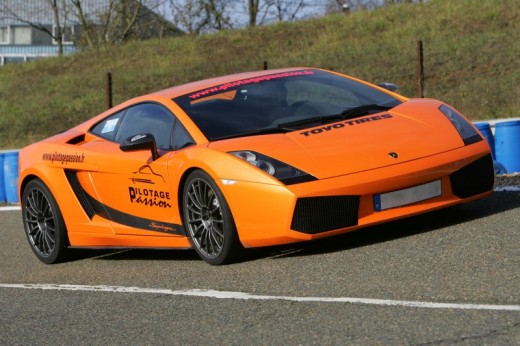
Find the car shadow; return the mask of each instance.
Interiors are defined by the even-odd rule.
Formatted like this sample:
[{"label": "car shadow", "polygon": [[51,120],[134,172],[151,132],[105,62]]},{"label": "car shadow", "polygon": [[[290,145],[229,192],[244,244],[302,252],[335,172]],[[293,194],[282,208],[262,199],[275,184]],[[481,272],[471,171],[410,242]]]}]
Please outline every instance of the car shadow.
[{"label": "car shadow", "polygon": [[146,248],[104,249],[86,249],[72,248],[68,259],[67,262],[71,262],[89,259],[95,260],[112,261],[143,260],[160,260],[183,261],[188,261],[201,260],[193,249],[166,249],[160,248],[156,249],[152,248]]},{"label": "car shadow", "polygon": [[[345,234],[307,242],[261,248],[247,249],[238,262],[249,262],[264,258],[277,259],[287,257],[309,256],[319,254],[330,253],[382,243],[436,230],[437,229],[483,218],[509,210],[520,208],[520,192],[496,192],[490,196],[477,201],[403,219],[365,228]],[[158,249],[133,249],[85,250],[73,249],[73,256],[68,261],[88,259],[116,261],[117,260],[154,260],[177,261],[201,261],[194,250]]]}]

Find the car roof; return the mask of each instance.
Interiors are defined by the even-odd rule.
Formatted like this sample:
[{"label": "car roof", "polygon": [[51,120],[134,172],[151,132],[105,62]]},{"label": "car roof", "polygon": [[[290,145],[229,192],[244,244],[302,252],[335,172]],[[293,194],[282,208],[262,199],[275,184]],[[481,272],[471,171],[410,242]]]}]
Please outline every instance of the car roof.
[{"label": "car roof", "polygon": [[227,83],[244,79],[259,77],[274,74],[295,71],[309,69],[314,69],[316,68],[300,67],[296,67],[294,68],[289,68],[257,71],[240,73],[206,79],[185,84],[161,90],[149,94],[148,96],[156,96],[170,98],[170,99],[193,92],[210,87]]}]

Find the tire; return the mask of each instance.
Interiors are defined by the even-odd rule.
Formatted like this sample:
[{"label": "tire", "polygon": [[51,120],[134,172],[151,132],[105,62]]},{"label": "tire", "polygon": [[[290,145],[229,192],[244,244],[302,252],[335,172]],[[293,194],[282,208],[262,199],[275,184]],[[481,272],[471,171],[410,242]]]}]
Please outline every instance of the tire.
[{"label": "tire", "polygon": [[201,170],[198,170],[191,173],[188,177],[184,186],[183,193],[183,217],[185,228],[192,244],[198,255],[206,262],[212,265],[218,265],[230,263],[239,257],[243,249],[238,238],[236,227],[229,207],[221,191],[209,175]]},{"label": "tire", "polygon": [[26,235],[32,250],[39,260],[47,264],[57,263],[63,261],[68,253],[68,242],[67,233],[63,217],[55,199],[46,185],[40,179],[36,179],[29,182],[23,190],[22,199],[22,209],[23,221]]}]

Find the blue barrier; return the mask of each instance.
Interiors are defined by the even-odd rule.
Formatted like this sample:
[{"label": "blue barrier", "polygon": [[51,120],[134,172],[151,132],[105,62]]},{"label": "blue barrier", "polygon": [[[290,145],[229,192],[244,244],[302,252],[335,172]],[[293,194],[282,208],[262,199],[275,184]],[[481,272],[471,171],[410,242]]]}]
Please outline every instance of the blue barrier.
[{"label": "blue barrier", "polygon": [[16,151],[4,151],[3,174],[4,178],[5,198],[8,203],[18,203],[18,195],[17,191],[18,179],[18,157],[19,153],[16,149]]},{"label": "blue barrier", "polygon": [[520,172],[520,120],[516,120],[514,121],[509,121],[497,123],[495,129],[495,142],[496,160],[505,166],[507,173],[511,173]]},{"label": "blue barrier", "polygon": [[4,172],[3,168],[4,164],[4,152],[0,152],[0,204],[1,202],[5,202],[8,200],[6,200],[4,176]]},{"label": "blue barrier", "polygon": [[478,122],[474,124],[475,126],[480,132],[486,140],[488,143],[490,147],[493,159],[495,159],[495,142],[493,134],[491,128],[490,124],[487,122]]}]

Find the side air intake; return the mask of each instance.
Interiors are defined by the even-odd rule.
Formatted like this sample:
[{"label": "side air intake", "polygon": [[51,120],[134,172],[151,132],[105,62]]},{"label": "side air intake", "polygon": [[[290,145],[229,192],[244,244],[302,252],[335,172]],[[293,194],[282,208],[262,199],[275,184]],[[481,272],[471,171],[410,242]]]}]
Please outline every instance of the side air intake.
[{"label": "side air intake", "polygon": [[65,170],[65,174],[70,185],[82,207],[91,220],[96,213],[85,192],[81,186],[75,171]]}]

